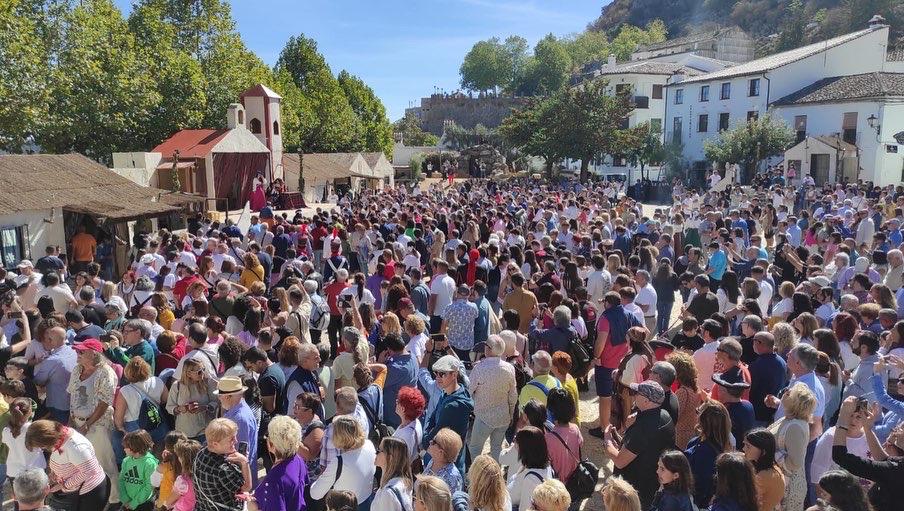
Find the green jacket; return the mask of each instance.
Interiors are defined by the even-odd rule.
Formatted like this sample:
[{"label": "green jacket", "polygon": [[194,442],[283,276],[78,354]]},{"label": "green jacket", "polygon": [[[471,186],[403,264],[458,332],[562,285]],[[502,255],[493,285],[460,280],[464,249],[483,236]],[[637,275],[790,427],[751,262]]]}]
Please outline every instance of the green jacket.
[{"label": "green jacket", "polygon": [[129,509],[134,509],[152,499],[154,489],[151,483],[151,475],[155,472],[159,461],[149,452],[138,458],[127,455],[123,461],[119,481],[120,498],[123,506]]}]

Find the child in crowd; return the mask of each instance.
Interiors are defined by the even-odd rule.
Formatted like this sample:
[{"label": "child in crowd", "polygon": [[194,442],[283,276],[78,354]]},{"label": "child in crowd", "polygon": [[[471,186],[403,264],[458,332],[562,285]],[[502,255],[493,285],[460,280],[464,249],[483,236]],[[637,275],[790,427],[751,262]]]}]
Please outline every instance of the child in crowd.
[{"label": "child in crowd", "polygon": [[34,403],[30,398],[24,397],[15,398],[10,404],[8,413],[9,417],[8,424],[2,431],[2,444],[8,451],[6,462],[6,474],[11,486],[15,478],[23,471],[34,468],[43,469],[47,466],[43,452],[39,449],[28,450],[25,446],[25,433],[30,425],[33,414]]},{"label": "child in crowd", "polygon": [[192,475],[194,460],[202,447],[200,443],[194,440],[180,440],[175,447],[175,466],[178,472],[173,488],[165,503],[165,508],[175,511],[191,511],[195,509],[196,499]]},{"label": "child in crowd", "polygon": [[175,468],[178,463],[175,452],[175,447],[179,441],[186,440],[187,436],[182,431],[170,431],[166,436],[164,440],[164,449],[161,456],[161,460],[155,471],[151,476],[151,485],[159,489],[158,496],[156,503],[157,507],[164,507],[172,491],[177,474]]},{"label": "child in crowd", "polygon": [[38,401],[38,391],[33,379],[27,376],[28,362],[26,358],[21,356],[12,358],[8,361],[5,367],[5,375],[8,380],[13,380],[22,381],[25,386],[25,397],[32,399],[36,404]]},{"label": "child in crowd", "polygon": [[151,483],[151,476],[157,470],[158,461],[150,451],[154,443],[149,433],[143,430],[126,433],[123,439],[123,445],[126,456],[122,463],[119,481],[120,498],[124,509],[130,511],[153,511],[153,487]]},{"label": "child in crowd", "polygon": [[356,511],[358,508],[357,498],[354,492],[347,490],[330,490],[325,498],[325,504],[327,511]]}]

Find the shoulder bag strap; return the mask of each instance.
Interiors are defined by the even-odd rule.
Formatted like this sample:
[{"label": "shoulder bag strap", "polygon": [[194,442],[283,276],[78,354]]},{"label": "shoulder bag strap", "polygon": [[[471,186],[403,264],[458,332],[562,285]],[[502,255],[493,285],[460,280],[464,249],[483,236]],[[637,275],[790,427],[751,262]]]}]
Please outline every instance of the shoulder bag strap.
[{"label": "shoulder bag strap", "polygon": [[547,430],[552,434],[559,440],[569,453],[571,456],[575,458],[578,463],[582,462],[581,461],[580,454],[580,448],[579,451],[579,455],[577,456],[573,453],[567,444],[564,440],[558,433],[551,429]]},{"label": "shoulder bag strap", "polygon": [[370,407],[366,400],[359,396],[358,400],[365,412],[371,425],[371,428],[376,427],[377,421],[377,415]]},{"label": "shoulder bag strap", "polygon": [[343,468],[343,460],[341,450],[337,454],[337,461],[338,465],[334,481],[329,490],[333,490],[338,482],[338,480],[341,476]]},{"label": "shoulder bag strap", "polygon": [[409,507],[405,503],[399,491],[395,487],[391,486],[387,486],[387,488],[396,498],[399,504],[402,511],[408,511]]},{"label": "shoulder bag strap", "polygon": [[130,384],[129,386],[133,388],[138,392],[145,398],[149,400],[157,406],[159,407],[160,405],[158,402],[148,395],[145,391],[135,384]]}]

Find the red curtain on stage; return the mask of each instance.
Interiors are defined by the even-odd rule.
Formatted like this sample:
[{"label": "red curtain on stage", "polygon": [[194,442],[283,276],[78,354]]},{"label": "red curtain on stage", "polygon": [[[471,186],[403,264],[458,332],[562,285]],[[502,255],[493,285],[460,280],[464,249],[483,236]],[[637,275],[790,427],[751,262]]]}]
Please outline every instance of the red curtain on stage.
[{"label": "red curtain on stage", "polygon": [[229,209],[238,209],[244,207],[245,202],[249,199],[254,179],[257,175],[266,175],[270,155],[265,153],[214,153],[213,162],[216,197],[229,199]]}]

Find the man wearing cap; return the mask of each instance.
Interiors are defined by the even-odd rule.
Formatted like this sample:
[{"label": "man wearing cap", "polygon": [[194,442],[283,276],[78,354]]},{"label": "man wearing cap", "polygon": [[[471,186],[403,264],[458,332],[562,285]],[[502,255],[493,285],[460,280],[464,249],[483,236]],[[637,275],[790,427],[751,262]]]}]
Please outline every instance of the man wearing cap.
[{"label": "man wearing cap", "polygon": [[219,380],[216,391],[223,413],[223,418],[232,420],[238,427],[237,443],[247,443],[247,448],[242,454],[246,454],[250,465],[253,484],[257,483],[258,424],[253,412],[244,398],[244,393],[247,389],[239,377],[231,376],[225,376]]},{"label": "man wearing cap", "polygon": [[661,408],[665,395],[661,384],[648,380],[643,382],[629,384],[630,389],[636,393],[635,405],[638,410],[634,423],[627,428],[622,439],[611,424],[604,435],[604,446],[606,454],[613,461],[614,467],[613,475],[622,477],[636,489],[640,498],[642,509],[649,509],[660,482],[654,476],[657,470],[658,459],[665,450],[674,447],[675,429],[668,412]]},{"label": "man wearing cap", "polygon": [[750,383],[742,381],[729,381],[724,379],[719,372],[712,376],[712,380],[720,390],[722,401],[729,413],[732,427],[731,431],[735,441],[736,449],[741,450],[743,446],[743,442],[747,432],[755,426],[755,414],[752,404],[742,396],[750,387]]},{"label": "man wearing cap", "polygon": [[26,310],[32,309],[36,306],[37,300],[37,295],[43,275],[35,271],[33,263],[30,260],[24,259],[19,262],[17,267],[19,274],[14,280],[16,287],[21,298],[21,303]]},{"label": "man wearing cap", "polygon": [[454,300],[445,310],[442,314],[442,323],[440,332],[445,334],[450,345],[455,351],[459,359],[469,362],[471,352],[475,342],[475,325],[480,313],[477,305],[469,301],[470,289],[467,285],[463,284],[457,288]]},{"label": "man wearing cap", "polygon": [[760,425],[767,425],[772,423],[775,410],[765,405],[764,401],[767,395],[777,395],[784,386],[787,379],[787,366],[783,358],[774,352],[774,335],[769,332],[759,332],[754,335],[753,344],[757,357],[749,366],[749,370],[751,377],[751,383],[749,398],[754,410],[756,422]]},{"label": "man wearing cap", "polygon": [[[456,432],[463,439],[467,438],[470,416],[474,409],[474,403],[467,389],[459,384],[458,379],[461,362],[455,355],[445,355],[434,363],[433,368],[437,384],[443,392],[434,411],[426,420],[422,448],[427,449],[438,432],[444,428],[449,428]],[[464,464],[466,449],[461,449],[458,458],[455,463],[461,473],[465,473]]]}]

